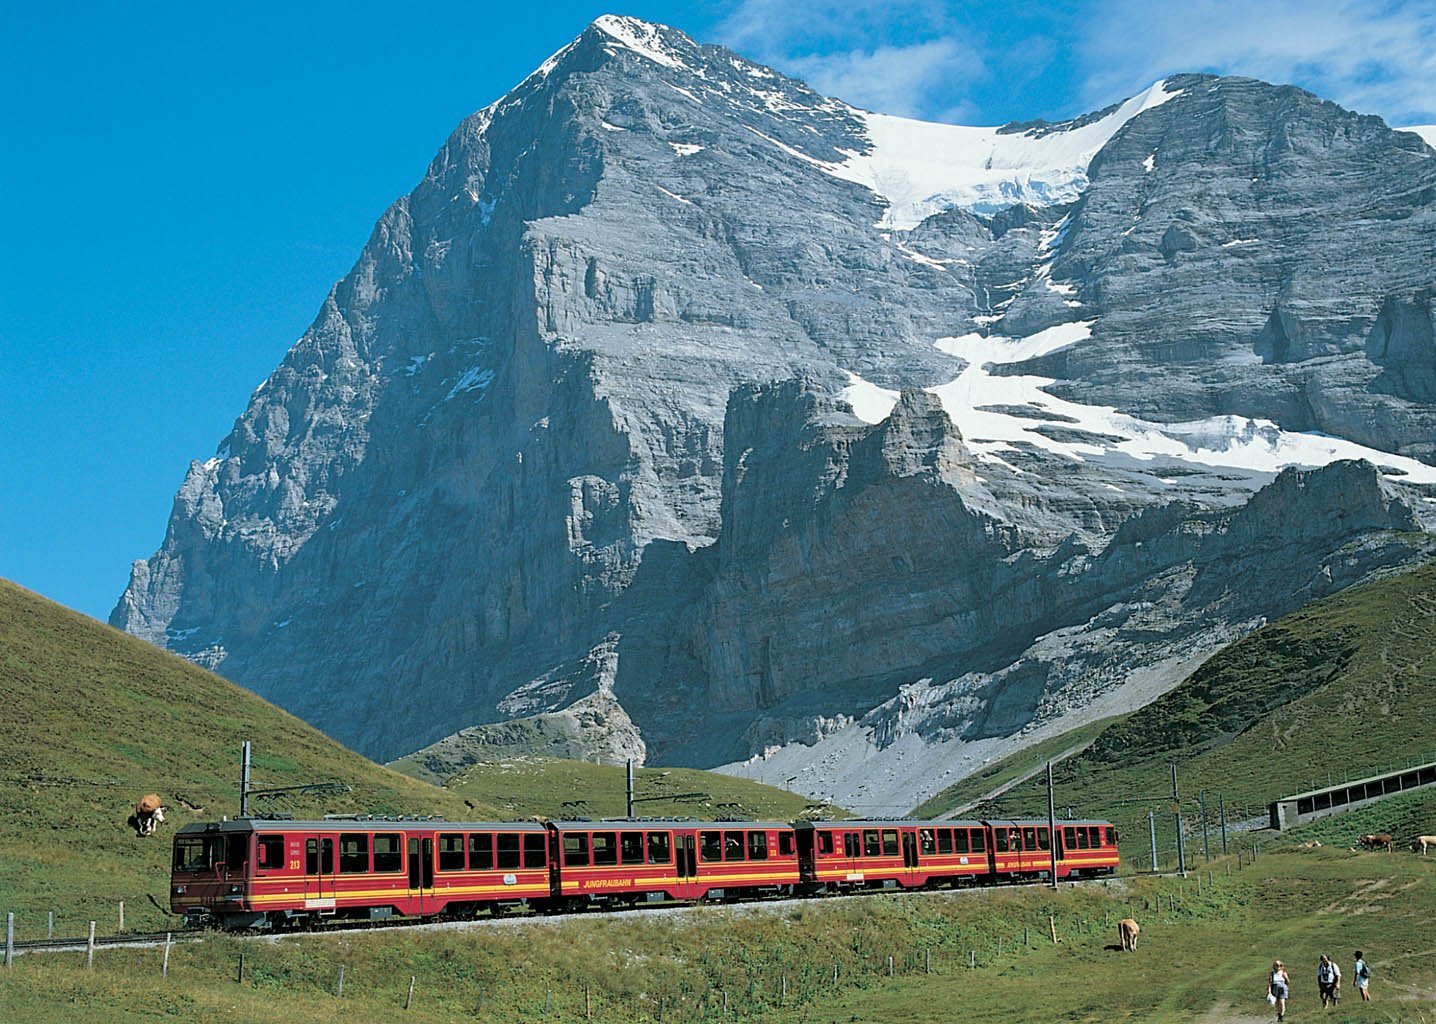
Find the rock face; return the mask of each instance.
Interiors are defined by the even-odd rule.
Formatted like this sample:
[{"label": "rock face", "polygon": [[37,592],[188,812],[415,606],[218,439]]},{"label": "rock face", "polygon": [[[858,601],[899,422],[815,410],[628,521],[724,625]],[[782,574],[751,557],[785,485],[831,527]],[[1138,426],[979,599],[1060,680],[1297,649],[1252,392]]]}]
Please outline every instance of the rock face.
[{"label": "rock face", "polygon": [[[359,260],[208,462],[191,464],[159,553],[137,564],[111,623],[217,669],[377,759],[425,748],[437,771],[495,743],[800,777],[800,788],[899,811],[968,770],[981,746],[1153,697],[1220,644],[1308,599],[1428,555],[1436,469],[1436,155],[1418,139],[1289,87],[1185,75],[1075,122],[973,130],[866,114],[672,29],[604,17],[501,100],[460,124],[415,190],[384,213]],[[524,717],[528,727],[472,728]]]}]

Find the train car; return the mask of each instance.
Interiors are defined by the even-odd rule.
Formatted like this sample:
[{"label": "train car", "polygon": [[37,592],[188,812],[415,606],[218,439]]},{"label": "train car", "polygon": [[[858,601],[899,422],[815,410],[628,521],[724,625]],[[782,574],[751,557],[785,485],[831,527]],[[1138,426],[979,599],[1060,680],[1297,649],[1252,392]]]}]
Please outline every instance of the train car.
[{"label": "train car", "polygon": [[377,920],[392,917],[469,916],[484,910],[496,913],[529,903],[547,905],[550,896],[548,832],[538,823],[459,822],[367,817],[300,821],[248,818],[185,825],[175,835],[171,881],[171,910],[195,922],[215,923],[228,928],[275,928],[335,920]]},{"label": "train car", "polygon": [[1065,874],[1075,878],[1113,875],[1119,865],[1118,836],[1116,826],[1109,822],[1095,820],[1058,822],[1058,840],[1059,875]]},{"label": "train car", "polygon": [[886,888],[925,888],[946,885],[977,884],[991,879],[989,829],[980,821],[857,820],[836,822],[800,822],[796,824],[803,890],[825,892]]},{"label": "train car", "polygon": [[[1047,819],[1020,819],[985,821],[989,829],[993,871],[996,881],[1017,881],[1052,877],[1053,855],[1050,829]],[[1055,823],[1058,839],[1056,850],[1056,874],[1057,878],[1090,877],[1113,873],[1118,863],[1116,828],[1108,822],[1059,820]]]},{"label": "train car", "polygon": [[557,821],[548,823],[552,856],[552,897],[560,909],[579,909],[602,905],[625,905],[666,900],[688,901],[750,898],[794,892],[799,882],[798,859],[792,826],[771,822],[712,822],[624,819],[596,821]]}]

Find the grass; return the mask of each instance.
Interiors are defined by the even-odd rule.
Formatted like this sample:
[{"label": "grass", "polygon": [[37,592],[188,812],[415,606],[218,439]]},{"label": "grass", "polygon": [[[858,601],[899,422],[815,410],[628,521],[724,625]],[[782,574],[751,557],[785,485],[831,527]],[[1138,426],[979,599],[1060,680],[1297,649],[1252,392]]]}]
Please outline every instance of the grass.
[{"label": "grass", "polygon": [[[1348,968],[1352,949],[1363,948],[1375,967],[1374,1003],[1360,1007],[1349,990],[1341,1009],[1322,1018],[1329,1021],[1420,1021],[1436,990],[1436,859],[1403,854],[1368,854],[1324,847],[1265,852],[1254,861],[1213,863],[1210,878],[1129,877],[1050,890],[1038,887],[813,901],[782,907],[699,908],[671,916],[635,915],[529,919],[463,929],[297,936],[278,941],[217,936],[173,949],[168,979],[159,977],[160,949],[100,951],[90,971],[82,954],[26,955],[0,977],[0,1018],[22,1024],[75,1020],[270,1021],[280,1000],[287,1021],[380,1020],[400,1012],[410,1021],[569,1021],[624,1022],[689,1021],[827,1022],[899,1019],[916,1022],[1180,1021],[1269,1020],[1260,992],[1265,968],[1277,956],[1290,965],[1296,988],[1293,1013],[1315,1012],[1315,963],[1320,952],[1333,953]],[[1139,950],[1131,955],[1115,951],[1115,919],[1131,915],[1143,923]],[[344,998],[335,995],[340,965],[346,970]],[[413,977],[414,1005],[402,1012]],[[245,957],[245,980],[237,982],[240,954]],[[1049,920],[1061,941],[1051,944]]]},{"label": "grass", "polygon": [[[537,815],[556,819],[582,817],[622,817],[626,811],[626,769],[568,760],[536,757],[517,757],[468,767],[447,782],[445,787],[458,795],[497,807],[504,817]],[[635,768],[635,815],[645,817],[690,817],[788,821],[819,811],[831,817],[842,814],[832,806],[811,804],[806,797],[752,781],[694,769]]]},{"label": "grass", "polygon": [[[0,912],[17,913],[17,938],[43,937],[53,911],[58,935],[81,935],[95,919],[101,935],[118,930],[118,905],[123,899],[128,930],[164,929],[169,918],[150,901],[167,902],[170,834],[183,823],[237,813],[240,747],[245,739],[254,743],[253,786],[261,789],[339,780],[353,788],[350,794],[253,804],[303,815],[353,812],[446,814],[455,817],[492,816],[493,808],[467,806],[463,798],[373,764],[264,700],[188,662],[0,580],[0,690],[6,697],[7,726],[0,735]],[[139,840],[125,824],[136,800],[149,791],[164,796],[170,817],[155,838]]]}]

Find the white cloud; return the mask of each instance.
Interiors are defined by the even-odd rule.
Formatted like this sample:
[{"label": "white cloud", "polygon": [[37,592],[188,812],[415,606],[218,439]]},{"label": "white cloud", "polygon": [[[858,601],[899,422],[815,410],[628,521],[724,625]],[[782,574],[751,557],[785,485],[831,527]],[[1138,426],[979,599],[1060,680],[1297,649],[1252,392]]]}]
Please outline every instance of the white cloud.
[{"label": "white cloud", "polygon": [[979,52],[963,40],[947,12],[948,4],[931,0],[819,0],[797,5],[788,0],[743,0],[717,28],[717,38],[736,51],[806,81],[820,92],[875,111],[906,116],[947,117],[972,112],[954,91],[988,72]]},{"label": "white cloud", "polygon": [[[907,46],[881,46],[870,52],[858,50],[819,56],[796,57],[786,61],[787,70],[826,95],[834,96],[860,107],[878,112],[910,117],[931,116],[931,97],[957,80],[969,80],[985,70],[980,58],[953,39],[940,39]],[[963,116],[968,108],[958,107],[938,117]]]},{"label": "white cloud", "polygon": [[1080,27],[1074,53],[1085,75],[1083,100],[1097,107],[1176,71],[1203,71],[1250,76],[1279,84],[1294,84],[1362,113],[1377,113],[1396,126],[1436,119],[1436,5],[1426,2],[1359,0],[1266,0],[1262,3],[1237,5],[1219,0],[1185,0],[1181,4],[1151,5],[1141,0],[1101,0]]}]

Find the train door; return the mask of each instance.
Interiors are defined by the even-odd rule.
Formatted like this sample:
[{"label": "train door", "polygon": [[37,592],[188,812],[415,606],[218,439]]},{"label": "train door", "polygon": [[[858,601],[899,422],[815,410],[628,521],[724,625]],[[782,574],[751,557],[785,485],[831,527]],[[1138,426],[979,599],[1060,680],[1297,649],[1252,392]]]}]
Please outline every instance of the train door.
[{"label": "train door", "polygon": [[303,838],[305,909],[332,912],[335,907],[335,839],[334,835],[306,834]]},{"label": "train door", "polygon": [[695,899],[701,896],[703,888],[698,878],[697,841],[696,833],[692,831],[680,832],[675,831],[672,836],[673,846],[673,858],[676,882],[673,894],[678,899]]},{"label": "train door", "polygon": [[903,828],[901,832],[901,846],[903,862],[903,872],[901,876],[903,886],[912,886],[918,884],[916,880],[919,872],[919,851],[916,830]]},{"label": "train door", "polygon": [[422,915],[435,912],[437,908],[434,903],[434,835],[410,835],[407,842],[408,862],[408,892],[410,903],[410,913]]}]

